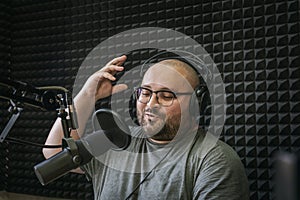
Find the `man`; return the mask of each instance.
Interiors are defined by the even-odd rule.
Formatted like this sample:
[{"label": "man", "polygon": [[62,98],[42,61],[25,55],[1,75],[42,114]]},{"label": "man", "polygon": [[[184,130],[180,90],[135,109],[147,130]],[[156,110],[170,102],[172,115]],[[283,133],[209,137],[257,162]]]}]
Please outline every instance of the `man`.
[{"label": "man", "polygon": [[[141,86],[135,90],[137,116],[140,127],[131,130],[132,139],[128,148],[120,152],[112,150],[101,156],[93,159],[81,169],[92,178],[95,199],[227,199],[233,199],[240,200],[249,198],[248,185],[244,169],[237,154],[226,144],[220,141],[204,143],[203,141],[214,141],[210,135],[205,133],[199,128],[194,115],[190,111],[190,100],[195,88],[199,83],[199,79],[194,69],[186,63],[176,59],[166,59],[150,67],[144,76]],[[72,137],[78,139],[83,131],[86,123],[94,107],[95,101],[128,88],[123,84],[112,86],[111,81],[117,80],[114,76],[117,72],[124,71],[122,65],[126,59],[125,55],[112,60],[103,68],[90,77],[74,100],[78,115],[79,127],[78,133],[72,133]],[[60,144],[63,135],[59,119],[54,125],[45,144]],[[44,154],[47,158],[56,153],[54,150],[44,149]],[[203,140],[207,136],[209,140]]]}]

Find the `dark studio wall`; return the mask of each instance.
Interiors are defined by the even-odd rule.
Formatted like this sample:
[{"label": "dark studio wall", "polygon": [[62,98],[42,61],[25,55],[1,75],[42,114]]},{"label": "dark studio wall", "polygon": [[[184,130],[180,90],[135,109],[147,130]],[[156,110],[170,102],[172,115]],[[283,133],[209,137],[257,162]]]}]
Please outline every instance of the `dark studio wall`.
[{"label": "dark studio wall", "polygon": [[[2,1],[0,4],[0,60],[0,72],[1,76],[9,76],[10,72],[10,45],[11,41],[10,36],[10,7],[8,3],[8,1]],[[7,177],[8,171],[6,167],[7,165],[7,157],[8,153],[7,148],[7,144],[5,143],[0,143],[0,191],[5,189],[6,187]],[[0,100],[0,130],[4,129],[4,124],[7,122],[9,114],[8,110],[7,112],[8,102],[5,100]]]},{"label": "dark studio wall", "polygon": [[[78,69],[87,54],[102,41],[113,35],[129,29],[150,26],[169,28],[183,33],[193,38],[203,46],[213,59],[222,75],[227,95],[227,116],[221,139],[231,145],[240,156],[246,169],[252,199],[275,199],[275,181],[274,155],[279,149],[297,153],[300,148],[300,60],[299,56],[300,48],[299,41],[300,27],[299,0],[283,1],[268,0],[264,1],[231,0],[215,1],[211,0],[191,1],[167,1],[148,0],[137,1],[107,0],[101,1],[91,0],[61,1],[13,0],[0,3],[0,31],[1,76],[6,76],[39,86],[50,85],[61,85],[71,90]],[[1,143],[0,148],[0,189],[11,192],[47,196],[80,199],[92,199],[92,188],[83,175],[69,174],[46,186],[41,186],[33,173],[33,166],[44,159],[40,148],[10,143]],[[8,136],[43,144],[56,117],[56,112],[45,112],[25,108]],[[1,129],[8,119],[8,103],[0,100]],[[133,56],[128,65],[147,58],[148,52],[141,52]]]}]

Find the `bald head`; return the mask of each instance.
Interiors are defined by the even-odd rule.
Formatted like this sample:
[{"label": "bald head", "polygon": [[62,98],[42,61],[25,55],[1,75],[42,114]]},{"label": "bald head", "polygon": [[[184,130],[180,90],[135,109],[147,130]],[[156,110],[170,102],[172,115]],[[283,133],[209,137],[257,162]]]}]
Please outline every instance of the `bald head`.
[{"label": "bald head", "polygon": [[169,67],[176,70],[177,72],[189,82],[192,88],[195,88],[198,84],[199,86],[199,79],[198,75],[195,70],[191,66],[184,62],[177,59],[166,59],[168,60],[164,60],[158,63],[159,64]]}]

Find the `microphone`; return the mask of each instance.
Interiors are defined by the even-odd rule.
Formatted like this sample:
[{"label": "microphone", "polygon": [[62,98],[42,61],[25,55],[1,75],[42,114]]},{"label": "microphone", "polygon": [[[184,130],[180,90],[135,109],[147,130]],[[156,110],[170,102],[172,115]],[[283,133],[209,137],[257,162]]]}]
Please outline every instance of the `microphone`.
[{"label": "microphone", "polygon": [[63,139],[63,146],[66,146],[62,151],[46,160],[34,166],[34,170],[37,177],[41,184],[45,185],[55,180],[68,173],[70,170],[75,169],[83,165],[88,163],[93,157],[99,156],[106,152],[110,149],[119,150],[125,150],[128,146],[130,144],[131,138],[129,134],[129,128],[122,120],[119,115],[111,110],[107,109],[100,109],[93,115],[93,119],[96,115],[99,120],[101,120],[100,124],[106,125],[100,128],[103,130],[96,131],[84,137],[79,140],[75,141],[71,138]]}]

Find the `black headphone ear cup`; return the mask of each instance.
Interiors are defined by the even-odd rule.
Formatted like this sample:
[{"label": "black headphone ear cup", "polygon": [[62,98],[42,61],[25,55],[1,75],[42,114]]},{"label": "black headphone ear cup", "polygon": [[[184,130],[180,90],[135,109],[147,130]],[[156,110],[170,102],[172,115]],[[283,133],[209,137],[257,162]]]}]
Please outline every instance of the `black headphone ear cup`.
[{"label": "black headphone ear cup", "polygon": [[199,115],[199,111],[196,109],[194,108],[196,108],[195,105],[198,105],[198,98],[196,97],[196,93],[194,92],[191,97],[189,105],[189,111],[190,115],[196,119],[197,119],[197,118]]},{"label": "black headphone ear cup", "polygon": [[139,125],[137,117],[136,102],[136,96],[134,91],[130,98],[129,103],[129,113],[131,118],[136,125]]},{"label": "black headphone ear cup", "polygon": [[[203,119],[202,121],[201,118],[203,115],[205,109],[206,108],[202,106],[205,105],[204,100],[205,102],[205,97],[207,94],[205,93],[208,93],[208,88],[204,85],[198,85],[195,89],[193,94],[191,97],[190,102],[190,106],[189,111],[192,116],[196,118],[195,119],[199,120],[199,124],[201,124],[203,123]],[[199,109],[195,109],[195,105],[199,105],[198,106]]]}]

